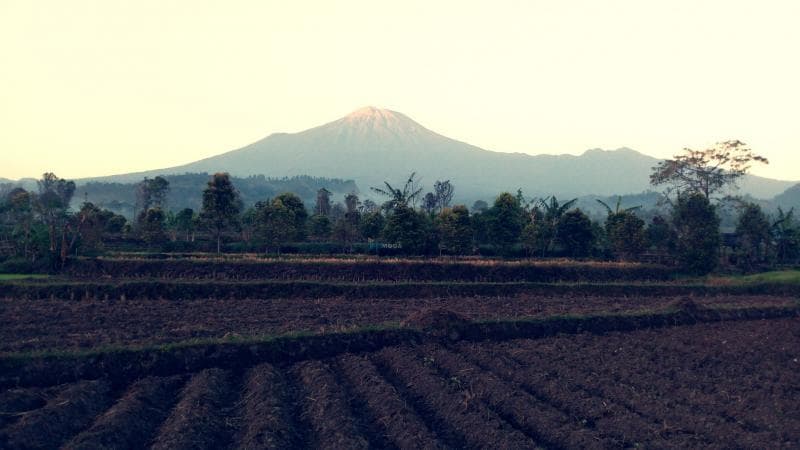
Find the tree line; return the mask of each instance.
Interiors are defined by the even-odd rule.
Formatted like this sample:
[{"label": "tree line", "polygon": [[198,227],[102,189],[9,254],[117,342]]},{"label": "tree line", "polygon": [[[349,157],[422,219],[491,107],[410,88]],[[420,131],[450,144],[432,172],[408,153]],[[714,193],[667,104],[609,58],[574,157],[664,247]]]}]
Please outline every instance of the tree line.
[{"label": "tree line", "polygon": [[[574,205],[577,199],[526,198],[521,191],[500,193],[491,204],[479,200],[471,206],[452,204],[455,188],[448,180],[438,180],[427,194],[413,173],[399,186],[388,183],[370,190],[383,200],[361,199],[355,191],[344,196],[343,202],[335,202],[330,191],[320,188],[310,208],[296,193],[287,192],[257,202],[246,209],[240,194],[228,173],[215,173],[208,178],[199,211],[187,207],[173,212],[166,205],[171,184],[164,177],[146,178],[136,186],[136,215],[132,221],[85,201],[78,211],[68,209],[76,185],[47,172],[38,183],[38,193],[18,188],[2,193],[0,208],[0,251],[5,258],[62,266],[70,255],[102,252],[109,237],[136,238],[149,249],[158,249],[171,242],[183,242],[189,250],[199,236],[211,243],[213,250],[244,249],[279,254],[288,243],[335,243],[339,250],[414,255],[461,255],[490,254],[502,256],[596,258],[636,261],[649,256],[674,261],[687,273],[703,274],[712,270],[724,259],[744,270],[754,270],[774,264],[796,264],[800,255],[800,227],[792,211],[779,210],[777,216],[769,217],[759,206],[724,194],[745,174],[752,162],[767,162],[739,141],[727,141],[702,151],[688,149],[653,168],[651,179],[653,186],[664,186],[664,208],[647,223],[640,216],[640,207],[624,208],[597,200],[608,213],[603,221],[595,221]],[[719,230],[719,207],[734,204],[739,212],[734,242],[724,242]]]}]

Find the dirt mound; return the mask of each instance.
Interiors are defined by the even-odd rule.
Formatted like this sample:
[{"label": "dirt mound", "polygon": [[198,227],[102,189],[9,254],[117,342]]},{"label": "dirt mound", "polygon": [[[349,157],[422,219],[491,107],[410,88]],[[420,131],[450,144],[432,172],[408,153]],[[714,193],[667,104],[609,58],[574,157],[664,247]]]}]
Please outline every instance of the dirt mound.
[{"label": "dirt mound", "polygon": [[680,311],[692,314],[696,313],[704,309],[702,305],[696,302],[690,297],[683,297],[672,304],[672,306]]},{"label": "dirt mound", "polygon": [[458,339],[465,326],[469,324],[469,320],[465,317],[457,313],[447,309],[439,308],[421,310],[413,313],[400,323],[402,326],[417,329],[433,335],[442,337],[446,336],[452,339]]}]

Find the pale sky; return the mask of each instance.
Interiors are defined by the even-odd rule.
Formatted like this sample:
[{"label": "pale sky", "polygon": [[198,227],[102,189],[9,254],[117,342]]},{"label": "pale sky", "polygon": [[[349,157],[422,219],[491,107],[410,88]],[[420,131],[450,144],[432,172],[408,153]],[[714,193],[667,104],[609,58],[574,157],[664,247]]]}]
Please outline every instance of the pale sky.
[{"label": "pale sky", "polygon": [[580,153],[589,148],[630,147],[653,156],[667,157],[687,147],[703,148],[719,140],[740,139],[771,160],[770,166],[754,168],[753,173],[783,179],[800,180],[800,25],[800,1],[607,0],[599,1],[336,1],[0,0],[0,178],[37,177],[47,170],[68,178],[114,174],[178,165],[238,148],[274,132],[296,132],[337,119],[360,107],[372,105],[402,112],[434,131],[490,150],[532,153]]}]

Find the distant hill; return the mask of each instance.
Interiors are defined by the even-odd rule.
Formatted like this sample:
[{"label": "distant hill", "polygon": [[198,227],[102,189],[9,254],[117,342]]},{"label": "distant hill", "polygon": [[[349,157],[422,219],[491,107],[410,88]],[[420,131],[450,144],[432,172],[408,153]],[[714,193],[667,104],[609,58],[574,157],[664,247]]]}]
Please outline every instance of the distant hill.
[{"label": "distant hill", "polygon": [[[272,197],[284,192],[293,192],[301,198],[309,209],[313,208],[318,190],[323,187],[332,192],[332,200],[342,201],[347,193],[358,192],[357,187],[353,181],[302,176],[281,178],[268,178],[260,175],[243,178],[233,177],[232,182],[239,191],[245,206],[252,206],[255,202]],[[93,181],[88,183],[78,182],[72,204],[72,208],[78,208],[85,200],[129,217],[133,216],[135,202],[136,182],[122,183]],[[202,202],[202,192],[210,177],[205,173],[195,174],[169,175],[165,177],[170,183],[170,189],[167,199],[167,207],[172,210],[191,208],[198,212]]]},{"label": "distant hill", "polygon": [[782,193],[776,196],[772,200],[772,204],[782,207],[785,211],[793,207],[797,213],[800,214],[800,184],[799,182]]},{"label": "distant hill", "polygon": [[[648,189],[650,169],[660,160],[626,148],[609,151],[594,148],[580,155],[537,155],[492,152],[438,134],[427,129],[401,113],[367,106],[331,123],[294,134],[277,133],[237,150],[177,167],[94,179],[120,182],[139,181],[145,176],[180,173],[227,171],[237,176],[262,175],[277,177],[303,174],[319,177],[353,179],[363,192],[386,181],[399,184],[414,170],[428,189],[437,179],[450,179],[456,188],[456,200],[467,202],[477,199],[491,199],[502,191],[514,191],[520,187],[528,196],[556,194],[560,196],[609,195],[643,192]],[[793,183],[751,176],[742,182],[743,192],[762,198],[770,198],[788,188]]]},{"label": "distant hill", "polygon": [[[660,160],[627,148],[613,150],[591,149],[580,155],[536,155],[493,152],[437,134],[398,112],[367,106],[335,121],[298,133],[276,133],[239,149],[177,167],[91,179],[81,181],[136,182],[147,176],[225,171],[239,177],[258,175],[281,177],[300,175],[354,180],[364,194],[370,195],[369,187],[382,185],[384,181],[400,185],[412,171],[417,172],[425,188],[429,189],[436,180],[450,179],[456,189],[455,201],[468,203],[477,199],[491,200],[500,192],[521,189],[529,196],[543,196],[553,194],[562,197],[593,195],[603,196],[637,193],[648,190],[650,169]],[[741,184],[743,193],[759,198],[771,198],[787,189],[795,183],[747,175]]]}]

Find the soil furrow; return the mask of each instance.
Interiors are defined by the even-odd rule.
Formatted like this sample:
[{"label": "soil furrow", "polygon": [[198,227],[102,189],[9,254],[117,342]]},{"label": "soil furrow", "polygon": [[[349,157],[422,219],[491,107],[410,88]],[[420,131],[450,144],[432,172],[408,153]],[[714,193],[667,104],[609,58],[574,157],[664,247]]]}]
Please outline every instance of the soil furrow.
[{"label": "soil furrow", "polygon": [[54,388],[15,388],[0,392],[0,430],[15,422],[25,415],[43,407],[47,404],[47,400],[54,395]]},{"label": "soil furrow", "polygon": [[94,418],[103,412],[113,401],[112,384],[105,380],[99,381],[83,381],[65,386],[63,390],[49,400],[45,406],[24,415],[0,434],[0,448],[15,449],[45,449],[56,448],[62,445],[65,441],[91,424]]},{"label": "soil furrow", "polygon": [[113,406],[97,418],[91,427],[76,436],[66,444],[65,449],[93,449],[100,448],[131,449],[142,448],[152,439],[159,426],[165,419],[176,400],[176,390],[186,378],[179,376],[174,376],[169,378],[151,377],[136,381]]},{"label": "soil furrow", "polygon": [[219,369],[207,369],[194,375],[184,387],[180,394],[180,399],[165,422],[161,426],[152,446],[153,449],[198,449],[203,448],[214,449],[229,446],[234,426],[230,419],[230,413],[235,400],[235,385],[233,373]]},{"label": "soil furrow", "polygon": [[369,443],[366,437],[360,433],[358,424],[354,418],[347,399],[337,383],[334,375],[327,365],[320,361],[306,361],[297,364],[293,370],[300,381],[305,395],[303,402],[303,415],[314,431],[314,440],[312,444],[314,448],[335,448],[364,449],[369,448]]},{"label": "soil furrow", "polygon": [[549,448],[603,448],[612,446],[613,442],[602,437],[582,423],[521,389],[516,385],[508,382],[476,365],[469,362],[460,355],[447,350],[440,346],[426,346],[419,349],[420,355],[439,369],[448,378],[464,384],[465,389],[475,393],[478,399],[503,416],[508,418],[545,446]]},{"label": "soil furrow", "polygon": [[302,433],[302,427],[295,418],[299,415],[294,401],[293,388],[287,381],[279,369],[268,364],[262,364],[249,370],[245,375],[245,390],[240,403],[243,426],[237,440],[237,447],[243,449],[266,449],[299,448],[303,447],[307,444]]},{"label": "soil furrow", "polygon": [[402,399],[395,388],[380,375],[374,365],[366,358],[349,354],[340,357],[337,361],[342,376],[348,383],[354,393],[364,402],[372,417],[390,441],[399,448],[436,449],[445,448],[442,444],[409,404]]},{"label": "soil furrow", "polygon": [[[630,405],[663,423],[663,434],[680,435],[692,435],[706,441],[722,432],[730,442],[748,442],[753,446],[767,437],[769,430],[754,425],[745,417],[733,417],[724,413],[717,405],[720,399],[705,394],[692,385],[684,386],[675,383],[672,378],[676,371],[688,370],[680,360],[660,358],[659,344],[649,343],[643,338],[641,345],[647,350],[638,350],[632,345],[632,341],[641,341],[629,335],[609,335],[600,340],[585,336],[566,342],[563,348],[558,341],[552,351],[557,351],[560,359],[558,363],[551,366],[562,378],[579,380],[589,388],[618,402]],[[514,357],[522,358],[524,363],[541,364],[545,361],[551,361],[552,354],[542,354],[542,346],[522,342],[520,346],[506,345],[507,349],[514,348]],[[680,330],[685,335],[697,332],[698,328],[688,327],[677,330],[669,330],[660,334],[661,340],[668,339]],[[741,385],[731,385],[734,391],[746,392],[746,388]],[[727,378],[703,377],[725,384]],[[701,327],[704,334],[713,330],[712,326]],[[640,331],[638,335],[648,335],[650,331]]]},{"label": "soil furrow", "polygon": [[416,360],[412,350],[398,347],[384,349],[374,354],[375,360],[392,372],[407,388],[409,393],[414,396],[417,402],[425,404],[431,414],[438,416],[434,423],[445,423],[450,428],[459,430],[463,437],[463,445],[453,445],[457,447],[510,449],[537,448],[537,443],[475,399],[475,394],[454,385],[451,380],[441,378],[435,370]]},{"label": "soil furrow", "polygon": [[516,386],[541,401],[550,405],[557,410],[595,430],[602,436],[611,440],[613,447],[635,446],[637,442],[647,442],[659,429],[659,422],[635,410],[583,389],[578,384],[571,384],[566,380],[555,375],[553,371],[545,367],[539,368],[521,364],[501,352],[481,346],[464,344],[456,346],[456,353],[481,368]]}]

